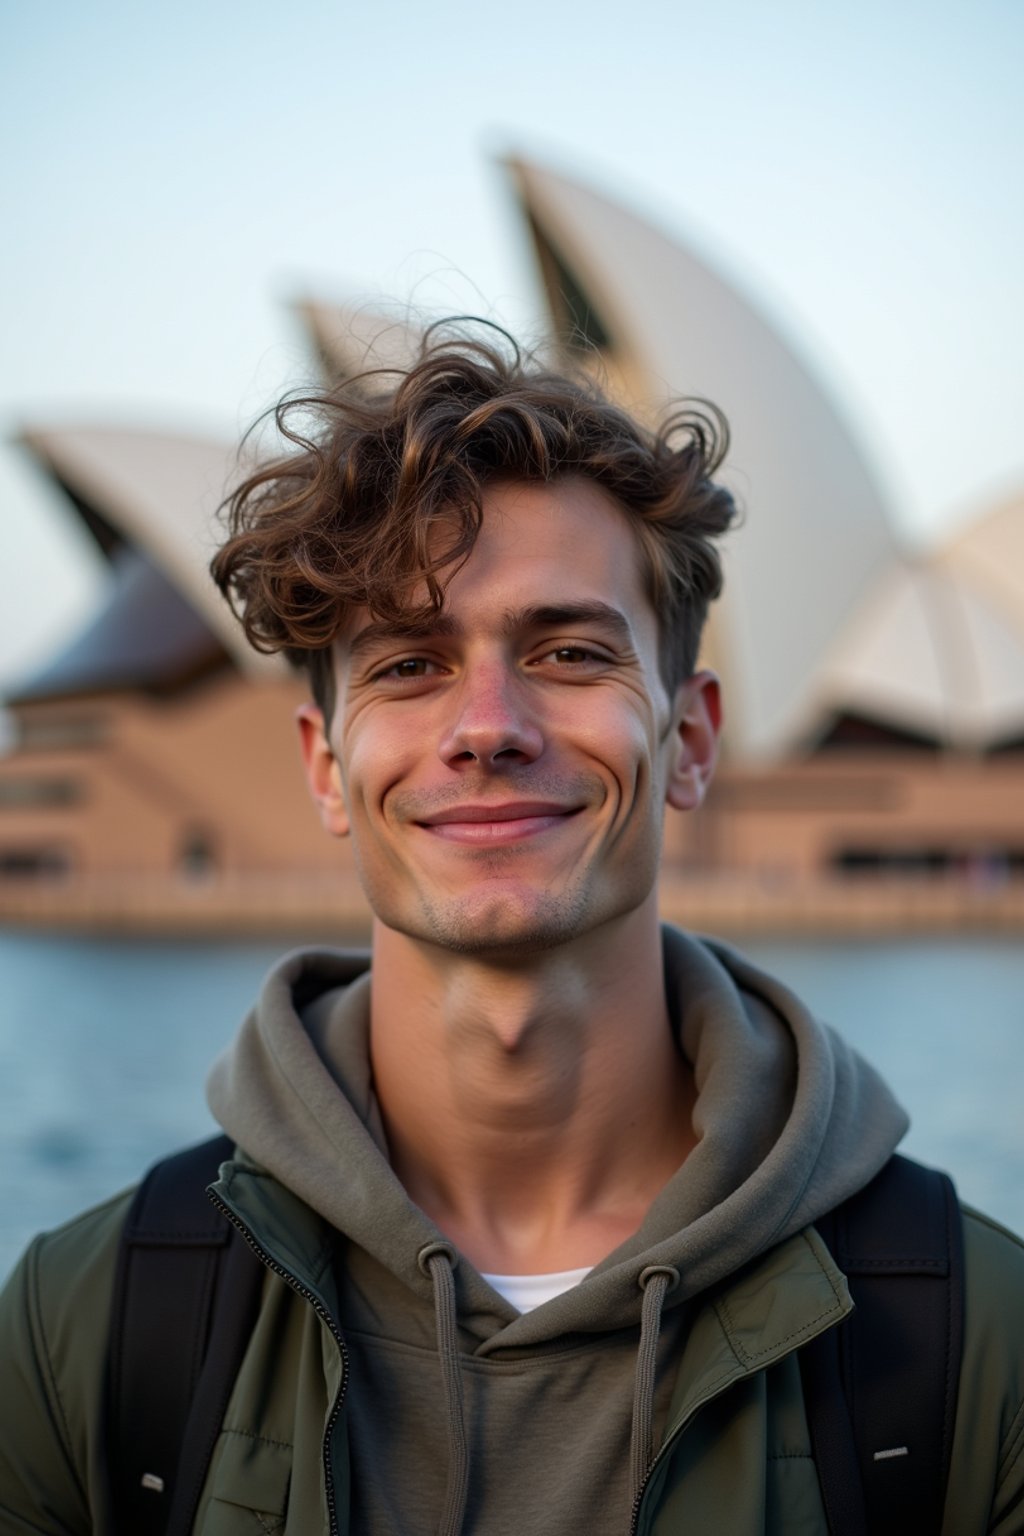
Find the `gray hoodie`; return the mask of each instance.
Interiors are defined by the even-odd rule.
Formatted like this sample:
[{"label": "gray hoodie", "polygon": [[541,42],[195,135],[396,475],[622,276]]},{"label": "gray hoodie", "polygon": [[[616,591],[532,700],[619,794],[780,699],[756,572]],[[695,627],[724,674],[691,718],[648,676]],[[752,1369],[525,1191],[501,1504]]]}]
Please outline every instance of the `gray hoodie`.
[{"label": "gray hoodie", "polygon": [[343,1234],[338,1263],[340,1318],[351,1360],[347,1418],[353,1489],[350,1529],[418,1536],[444,1531],[621,1533],[663,1427],[694,1299],[861,1188],[883,1165],[906,1130],[906,1117],[878,1076],[834,1032],[818,1023],[788,990],[725,947],[664,929],[666,993],[678,1043],[695,1070],[697,1146],[653,1202],[640,1228],[573,1288],[524,1316],[495,1291],[408,1197],[392,1171],[372,1085],[368,1049],[369,958],[325,950],[290,955],[270,974],[256,1008],[210,1075],[209,1101],[215,1116],[246,1154]]}]

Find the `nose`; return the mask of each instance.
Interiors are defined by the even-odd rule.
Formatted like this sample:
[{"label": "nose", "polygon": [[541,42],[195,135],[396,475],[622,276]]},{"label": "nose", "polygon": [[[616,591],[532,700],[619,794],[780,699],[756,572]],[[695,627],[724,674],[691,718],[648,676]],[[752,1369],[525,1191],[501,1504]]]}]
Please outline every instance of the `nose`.
[{"label": "nose", "polygon": [[531,709],[528,687],[506,663],[495,660],[480,663],[467,669],[457,688],[450,695],[452,712],[439,744],[439,754],[448,766],[474,763],[483,767],[500,767],[536,761],[543,749],[543,739],[537,719]]}]

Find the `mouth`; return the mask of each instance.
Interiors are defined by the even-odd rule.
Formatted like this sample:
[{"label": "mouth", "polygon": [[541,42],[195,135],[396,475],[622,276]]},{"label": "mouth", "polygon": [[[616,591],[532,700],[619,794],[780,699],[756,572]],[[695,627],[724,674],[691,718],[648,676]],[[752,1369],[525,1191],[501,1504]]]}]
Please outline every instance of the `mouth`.
[{"label": "mouth", "polygon": [[490,846],[518,841],[561,827],[579,813],[580,806],[569,807],[545,802],[510,802],[498,805],[466,805],[451,807],[417,821],[416,825],[431,835],[443,840],[479,846]]}]

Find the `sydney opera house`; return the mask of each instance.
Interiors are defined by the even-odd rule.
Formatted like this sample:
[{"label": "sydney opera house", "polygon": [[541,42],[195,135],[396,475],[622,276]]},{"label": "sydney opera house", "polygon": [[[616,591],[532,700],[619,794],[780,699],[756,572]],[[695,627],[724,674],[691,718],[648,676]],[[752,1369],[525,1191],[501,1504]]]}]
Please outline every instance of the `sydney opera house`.
[{"label": "sydney opera house", "polygon": [[[680,394],[707,396],[725,409],[734,441],[727,473],[746,513],[726,552],[726,594],[713,610],[705,656],[723,678],[728,711],[725,759],[705,810],[669,821],[663,899],[669,915],[711,928],[865,928],[1024,925],[1024,499],[985,510],[949,544],[909,558],[870,466],[812,371],[750,302],[694,254],[607,198],[534,164],[511,162],[506,170],[531,241],[554,344],[600,370],[605,383],[641,414]],[[25,431],[24,444],[110,562],[108,598],[82,633],[7,700],[14,742],[0,762],[0,917],[160,928],[360,932],[367,922],[346,849],[323,835],[305,795],[289,718],[303,690],[282,664],[251,654],[208,578],[213,512],[235,470],[234,445],[115,426],[37,427]],[[312,300],[298,308],[319,365],[330,379],[408,356],[416,338],[399,323]]]}]

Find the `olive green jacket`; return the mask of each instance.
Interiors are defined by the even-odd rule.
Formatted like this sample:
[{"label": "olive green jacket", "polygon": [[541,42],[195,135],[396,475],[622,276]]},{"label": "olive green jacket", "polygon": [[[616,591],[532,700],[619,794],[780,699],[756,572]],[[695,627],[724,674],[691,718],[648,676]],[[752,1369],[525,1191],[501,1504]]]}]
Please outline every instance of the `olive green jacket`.
[{"label": "olive green jacket", "polygon": [[[811,1228],[768,1252],[699,1309],[679,1358],[667,1429],[634,1514],[634,1529],[643,1536],[825,1536],[826,1527],[809,1440],[795,1350],[851,1310],[846,1284],[816,1232]],[[310,1536],[349,1532],[344,1348],[322,1219],[273,1182],[242,1173],[228,1174],[221,1194],[270,1259],[259,1318],[219,1436],[194,1529],[204,1536]],[[77,1536],[106,1529],[99,1405],[116,1243],[129,1198],[123,1195],[33,1243],[5,1290],[0,1312],[0,1532]],[[1024,1533],[1024,1245],[990,1221],[968,1210],[965,1215],[967,1317],[960,1394],[943,1536]]]}]

